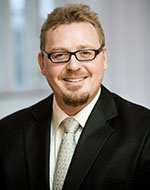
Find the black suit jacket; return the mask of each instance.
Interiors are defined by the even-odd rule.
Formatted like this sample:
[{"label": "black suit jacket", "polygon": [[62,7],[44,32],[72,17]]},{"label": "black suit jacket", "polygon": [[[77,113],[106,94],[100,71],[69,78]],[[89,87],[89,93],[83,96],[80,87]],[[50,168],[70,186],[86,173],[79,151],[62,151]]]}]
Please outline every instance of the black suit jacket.
[{"label": "black suit jacket", "polygon": [[[93,110],[83,130],[78,143],[64,184],[63,190],[124,190],[131,189],[150,190],[150,111],[140,106],[135,105],[129,102],[110,92],[102,86],[102,89],[100,97]],[[50,144],[50,127],[52,112],[52,104],[53,94],[51,96],[37,104],[29,108],[25,109],[5,118],[0,121],[0,189],[5,190],[49,190],[49,166]]]}]

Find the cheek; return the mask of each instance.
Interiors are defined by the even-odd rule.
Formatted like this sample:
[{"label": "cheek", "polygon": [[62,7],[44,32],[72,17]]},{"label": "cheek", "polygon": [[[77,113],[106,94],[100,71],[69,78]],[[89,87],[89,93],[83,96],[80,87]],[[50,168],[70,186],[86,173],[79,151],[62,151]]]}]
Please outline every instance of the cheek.
[{"label": "cheek", "polygon": [[89,72],[93,75],[94,79],[98,79],[97,80],[101,79],[104,73],[104,66],[103,62],[95,62],[94,64],[93,62],[89,68]]},{"label": "cheek", "polygon": [[52,66],[50,65],[46,67],[45,73],[46,77],[50,84],[56,83],[58,80],[58,78],[61,72],[61,70],[57,65],[55,66],[56,65]]}]

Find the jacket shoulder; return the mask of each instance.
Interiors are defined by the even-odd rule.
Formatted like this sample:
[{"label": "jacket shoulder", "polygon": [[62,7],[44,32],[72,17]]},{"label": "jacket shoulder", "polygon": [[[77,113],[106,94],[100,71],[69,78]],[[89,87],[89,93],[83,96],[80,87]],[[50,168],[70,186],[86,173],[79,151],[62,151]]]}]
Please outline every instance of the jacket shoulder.
[{"label": "jacket shoulder", "polygon": [[125,99],[114,93],[112,93],[114,99],[117,107],[118,111],[122,111],[135,114],[146,115],[150,116],[150,110],[148,108],[144,107],[143,106],[132,102]]},{"label": "jacket shoulder", "polygon": [[[123,124],[121,125],[127,124],[128,126],[130,125],[137,126],[148,126],[149,129],[150,127],[150,111],[149,109],[142,106],[129,101],[123,98],[117,94],[111,92],[104,87],[102,85],[102,96],[101,103],[104,108],[107,112],[113,108],[111,107],[115,107],[117,114],[116,120]],[[111,99],[111,105],[109,102]],[[113,101],[113,105],[112,103]],[[109,109],[108,107],[109,105]],[[107,110],[106,108],[107,106]]]},{"label": "jacket shoulder", "polygon": [[150,132],[150,111],[149,109],[142,106],[129,101],[113,93],[114,100],[117,108],[118,114],[118,119],[120,122],[122,126],[127,126],[125,127],[131,130],[141,131],[138,133],[145,133],[149,134]]},{"label": "jacket shoulder", "polygon": [[44,113],[43,109],[48,107],[48,105],[50,105],[52,101],[52,97],[54,96],[51,95],[49,96],[48,97],[44,99],[39,102],[38,102],[33,105],[31,105],[31,106],[15,112],[16,113],[13,113],[5,117],[0,120],[0,127],[8,124],[13,125],[22,121],[22,122],[27,120],[27,119],[31,113],[35,113],[35,115],[39,114],[43,114]]}]

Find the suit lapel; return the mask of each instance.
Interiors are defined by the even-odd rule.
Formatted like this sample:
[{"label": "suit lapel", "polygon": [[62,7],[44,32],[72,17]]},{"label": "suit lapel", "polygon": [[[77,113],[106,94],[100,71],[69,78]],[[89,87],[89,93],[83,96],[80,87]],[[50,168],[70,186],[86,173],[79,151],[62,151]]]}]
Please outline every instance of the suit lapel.
[{"label": "suit lapel", "polygon": [[84,128],[82,133],[75,151],[66,179],[64,185],[63,190],[69,190],[67,189],[77,190],[84,179],[95,160],[100,153],[100,152],[108,138],[113,132],[113,130],[109,124],[108,120],[112,119],[113,118],[117,115],[117,113],[114,101],[110,93],[103,87],[102,86],[102,90],[100,98],[97,103],[90,116],[85,127]]},{"label": "suit lapel", "polygon": [[[114,101],[110,92],[108,92],[102,85],[101,95],[86,124],[84,128],[75,151],[66,179],[64,185],[63,190],[69,190],[67,189],[77,190],[84,179],[95,160],[109,137],[113,132],[113,130],[109,124],[108,120],[114,118],[117,114],[117,113]],[[43,189],[49,189],[49,155],[50,145],[49,147],[50,139],[50,127],[52,111],[52,95],[51,97],[38,104],[31,109],[30,117],[27,126],[24,126],[24,152],[26,161],[28,180],[30,188]]]},{"label": "suit lapel", "polygon": [[50,128],[52,109],[52,97],[50,97],[34,107],[34,108],[31,112],[31,118],[28,125],[24,127],[24,137],[25,151],[24,149],[26,160],[27,170],[29,185],[31,188],[42,189],[48,189],[49,185],[49,152],[50,132]]}]

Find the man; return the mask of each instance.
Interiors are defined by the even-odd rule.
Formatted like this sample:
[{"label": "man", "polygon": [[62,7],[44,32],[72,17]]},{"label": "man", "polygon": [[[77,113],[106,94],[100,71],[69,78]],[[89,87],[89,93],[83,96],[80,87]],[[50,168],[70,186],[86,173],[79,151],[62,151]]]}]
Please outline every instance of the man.
[{"label": "man", "polygon": [[[44,100],[35,105],[6,117],[0,121],[0,185],[1,189],[42,190],[50,189],[77,190],[113,190],[138,189],[143,190],[150,189],[150,111],[142,107],[129,102],[114,94],[109,91],[101,84],[104,72],[107,67],[107,55],[104,34],[96,13],[90,11],[89,7],[85,5],[70,5],[65,7],[57,8],[49,15],[41,30],[41,51],[38,56],[38,59],[42,74],[46,76],[48,82],[54,93]],[[69,134],[72,140],[68,139],[68,133],[62,125],[66,118],[77,123],[77,128],[75,134]],[[69,140],[67,144],[66,150],[62,149],[65,139]],[[73,143],[76,142],[76,147]],[[75,149],[72,148],[72,143]],[[64,153],[62,157],[61,152]],[[71,128],[72,124],[68,127]]]}]

